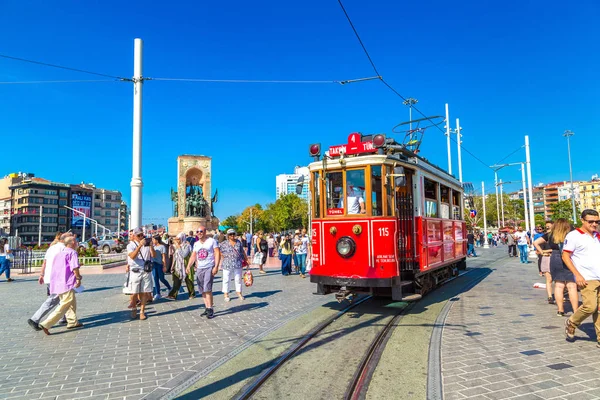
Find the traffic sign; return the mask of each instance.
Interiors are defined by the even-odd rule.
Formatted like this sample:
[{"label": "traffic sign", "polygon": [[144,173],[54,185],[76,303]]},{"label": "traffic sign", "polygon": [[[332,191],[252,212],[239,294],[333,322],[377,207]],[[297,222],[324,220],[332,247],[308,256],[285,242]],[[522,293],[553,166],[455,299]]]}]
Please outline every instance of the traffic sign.
[{"label": "traffic sign", "polygon": [[475,218],[477,214],[477,211],[475,209],[471,209],[473,210],[470,210],[470,216],[471,218]]}]

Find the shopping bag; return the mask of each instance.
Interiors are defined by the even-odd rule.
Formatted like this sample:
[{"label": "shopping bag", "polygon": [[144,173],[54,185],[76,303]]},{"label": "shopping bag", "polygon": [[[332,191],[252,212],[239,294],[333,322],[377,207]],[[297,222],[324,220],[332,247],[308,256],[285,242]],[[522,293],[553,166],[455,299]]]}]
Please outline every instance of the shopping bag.
[{"label": "shopping bag", "polygon": [[252,271],[245,271],[245,273],[243,275],[243,280],[246,287],[248,287],[252,286],[253,282],[253,276],[251,272]]},{"label": "shopping bag", "polygon": [[263,255],[261,252],[257,252],[254,254],[253,263],[253,264],[257,265],[261,265],[262,263],[262,259]]}]

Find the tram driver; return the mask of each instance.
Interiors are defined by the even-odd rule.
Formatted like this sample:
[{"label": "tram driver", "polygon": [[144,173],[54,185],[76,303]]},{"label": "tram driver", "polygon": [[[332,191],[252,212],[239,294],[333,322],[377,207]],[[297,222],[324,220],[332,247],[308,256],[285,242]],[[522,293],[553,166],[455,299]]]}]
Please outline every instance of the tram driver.
[{"label": "tram driver", "polygon": [[[348,181],[347,190],[346,203],[348,206],[347,210],[347,214],[366,214],[365,202],[361,190],[352,183]],[[340,199],[339,207],[342,208],[344,207],[343,195]]]}]

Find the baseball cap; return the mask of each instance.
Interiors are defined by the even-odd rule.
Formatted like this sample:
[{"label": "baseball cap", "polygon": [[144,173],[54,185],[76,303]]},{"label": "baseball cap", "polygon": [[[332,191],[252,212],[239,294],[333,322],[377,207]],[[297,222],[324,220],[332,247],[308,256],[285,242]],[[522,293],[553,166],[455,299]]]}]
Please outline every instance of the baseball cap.
[{"label": "baseball cap", "polygon": [[142,229],[138,227],[138,228],[133,229],[133,234],[136,235],[143,234],[143,230]]},{"label": "baseball cap", "polygon": [[300,233],[300,230],[297,229],[296,231],[295,229],[295,233]]},{"label": "baseball cap", "polygon": [[236,234],[236,233],[235,229],[229,228],[231,229],[229,229],[226,231],[227,235],[232,234]]}]

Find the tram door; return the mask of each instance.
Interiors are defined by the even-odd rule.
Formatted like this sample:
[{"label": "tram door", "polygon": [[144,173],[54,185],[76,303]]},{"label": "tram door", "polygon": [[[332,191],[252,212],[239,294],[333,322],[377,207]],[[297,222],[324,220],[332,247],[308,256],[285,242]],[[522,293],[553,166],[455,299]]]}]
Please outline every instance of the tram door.
[{"label": "tram door", "polygon": [[414,225],[413,190],[413,171],[402,167],[395,167],[394,172],[395,200],[396,214],[398,221],[398,255],[400,263],[400,271],[405,271],[418,269],[418,264],[414,261],[416,260],[415,245],[416,241]]}]

